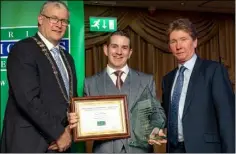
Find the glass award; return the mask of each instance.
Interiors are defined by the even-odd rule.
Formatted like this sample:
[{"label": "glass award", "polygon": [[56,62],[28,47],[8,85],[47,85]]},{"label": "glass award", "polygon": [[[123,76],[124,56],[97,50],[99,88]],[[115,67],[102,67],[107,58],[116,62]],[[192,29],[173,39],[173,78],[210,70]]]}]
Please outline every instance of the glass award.
[{"label": "glass award", "polygon": [[[159,101],[153,96],[148,87],[146,87],[132,109],[131,110],[131,122],[132,140],[129,145],[131,146],[143,148],[147,148],[151,145],[148,144],[148,140],[150,139],[150,134],[153,132],[154,128],[163,129],[165,125],[165,119],[166,119],[164,111]],[[162,138],[157,136],[156,137],[151,139],[155,139],[157,140]]]}]

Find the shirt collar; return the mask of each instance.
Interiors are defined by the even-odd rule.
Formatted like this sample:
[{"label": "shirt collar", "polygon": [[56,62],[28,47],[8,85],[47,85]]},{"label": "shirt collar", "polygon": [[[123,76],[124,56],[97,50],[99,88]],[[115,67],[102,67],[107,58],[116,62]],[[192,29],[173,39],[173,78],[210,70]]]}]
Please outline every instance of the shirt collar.
[{"label": "shirt collar", "polygon": [[[114,69],[108,65],[107,66],[107,71],[108,75],[112,75],[115,71],[118,71]],[[128,74],[129,70],[129,68],[127,64],[122,68],[118,70],[120,70],[124,72],[124,74]]]},{"label": "shirt collar", "polygon": [[55,47],[59,49],[59,44],[55,46],[49,41],[38,31],[38,33],[37,33],[42,40],[45,44],[49,51],[51,51],[51,49]]},{"label": "shirt collar", "polygon": [[[198,55],[194,54],[191,59],[190,59],[184,63],[183,66],[185,66],[188,70],[192,70],[196,61],[197,57],[197,56]],[[182,65],[180,64],[178,64],[178,68],[180,68]]]}]

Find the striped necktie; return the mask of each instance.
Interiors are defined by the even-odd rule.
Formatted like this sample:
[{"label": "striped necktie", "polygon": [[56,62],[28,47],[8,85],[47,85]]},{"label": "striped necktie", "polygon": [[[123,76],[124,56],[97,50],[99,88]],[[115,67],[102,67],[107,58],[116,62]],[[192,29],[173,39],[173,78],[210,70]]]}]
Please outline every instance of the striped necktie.
[{"label": "striped necktie", "polygon": [[117,77],[116,83],[116,87],[120,90],[123,84],[123,82],[121,78],[121,77],[124,72],[119,70],[117,71],[114,72],[114,73]]},{"label": "striped necktie", "polygon": [[66,71],[61,58],[60,57],[60,52],[58,48],[54,47],[51,51],[52,51],[54,55],[54,59],[58,67],[64,83],[67,94],[68,97],[69,95],[69,80],[67,76]]}]

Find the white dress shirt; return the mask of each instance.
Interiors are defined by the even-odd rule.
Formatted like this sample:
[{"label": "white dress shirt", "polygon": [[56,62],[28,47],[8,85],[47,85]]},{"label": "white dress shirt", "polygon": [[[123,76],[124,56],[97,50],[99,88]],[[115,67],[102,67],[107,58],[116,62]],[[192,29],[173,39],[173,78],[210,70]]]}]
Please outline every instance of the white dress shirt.
[{"label": "white dress shirt", "polygon": [[[182,118],[185,102],[187,92],[188,88],[188,86],[191,75],[193,69],[197,58],[196,54],[194,54],[191,59],[184,63],[183,66],[185,66],[187,68],[184,72],[184,81],[182,90],[179,103],[178,116],[178,138],[179,142],[183,142],[184,140],[183,131]],[[172,98],[174,87],[176,83],[177,77],[179,73],[179,69],[178,70],[175,76],[174,82],[172,86],[171,94],[171,98]],[[179,63],[178,68],[180,68],[182,65],[181,66]]]},{"label": "white dress shirt", "polygon": [[[112,68],[108,65],[107,64],[107,69],[106,69],[108,74],[112,80],[115,86],[116,84],[117,77],[114,73],[114,72],[118,71]],[[122,68],[118,70],[120,70],[124,72],[121,76],[122,81],[124,82],[128,74],[129,70],[129,68],[127,64]]]},{"label": "white dress shirt", "polygon": [[[50,42],[38,31],[38,33],[37,33],[42,40],[45,44],[48,49],[55,60],[55,56],[53,52],[52,51],[53,47],[54,49],[54,45]],[[69,78],[68,75],[68,73],[63,60],[61,56],[61,54],[59,54],[59,56],[63,64],[63,66],[66,72],[67,76],[67,78]],[[59,49],[59,44],[55,46],[55,47]]]}]

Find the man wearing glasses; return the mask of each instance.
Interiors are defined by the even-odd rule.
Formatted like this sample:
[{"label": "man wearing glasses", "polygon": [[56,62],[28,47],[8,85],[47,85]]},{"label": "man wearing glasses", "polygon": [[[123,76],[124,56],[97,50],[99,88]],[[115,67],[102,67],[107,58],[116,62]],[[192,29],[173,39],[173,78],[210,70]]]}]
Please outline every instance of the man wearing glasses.
[{"label": "man wearing glasses", "polygon": [[9,86],[9,96],[6,109],[3,130],[1,137],[1,152],[19,153],[38,152],[36,153],[51,152],[69,152],[68,150],[71,144],[70,128],[67,121],[67,113],[68,103],[71,97],[76,97],[77,93],[76,88],[77,83],[73,58],[58,45],[64,35],[69,23],[69,12],[67,7],[64,3],[57,1],[49,1],[44,3],[38,17],[38,30],[39,30],[35,36],[17,42],[11,49],[7,63],[7,71]]}]

